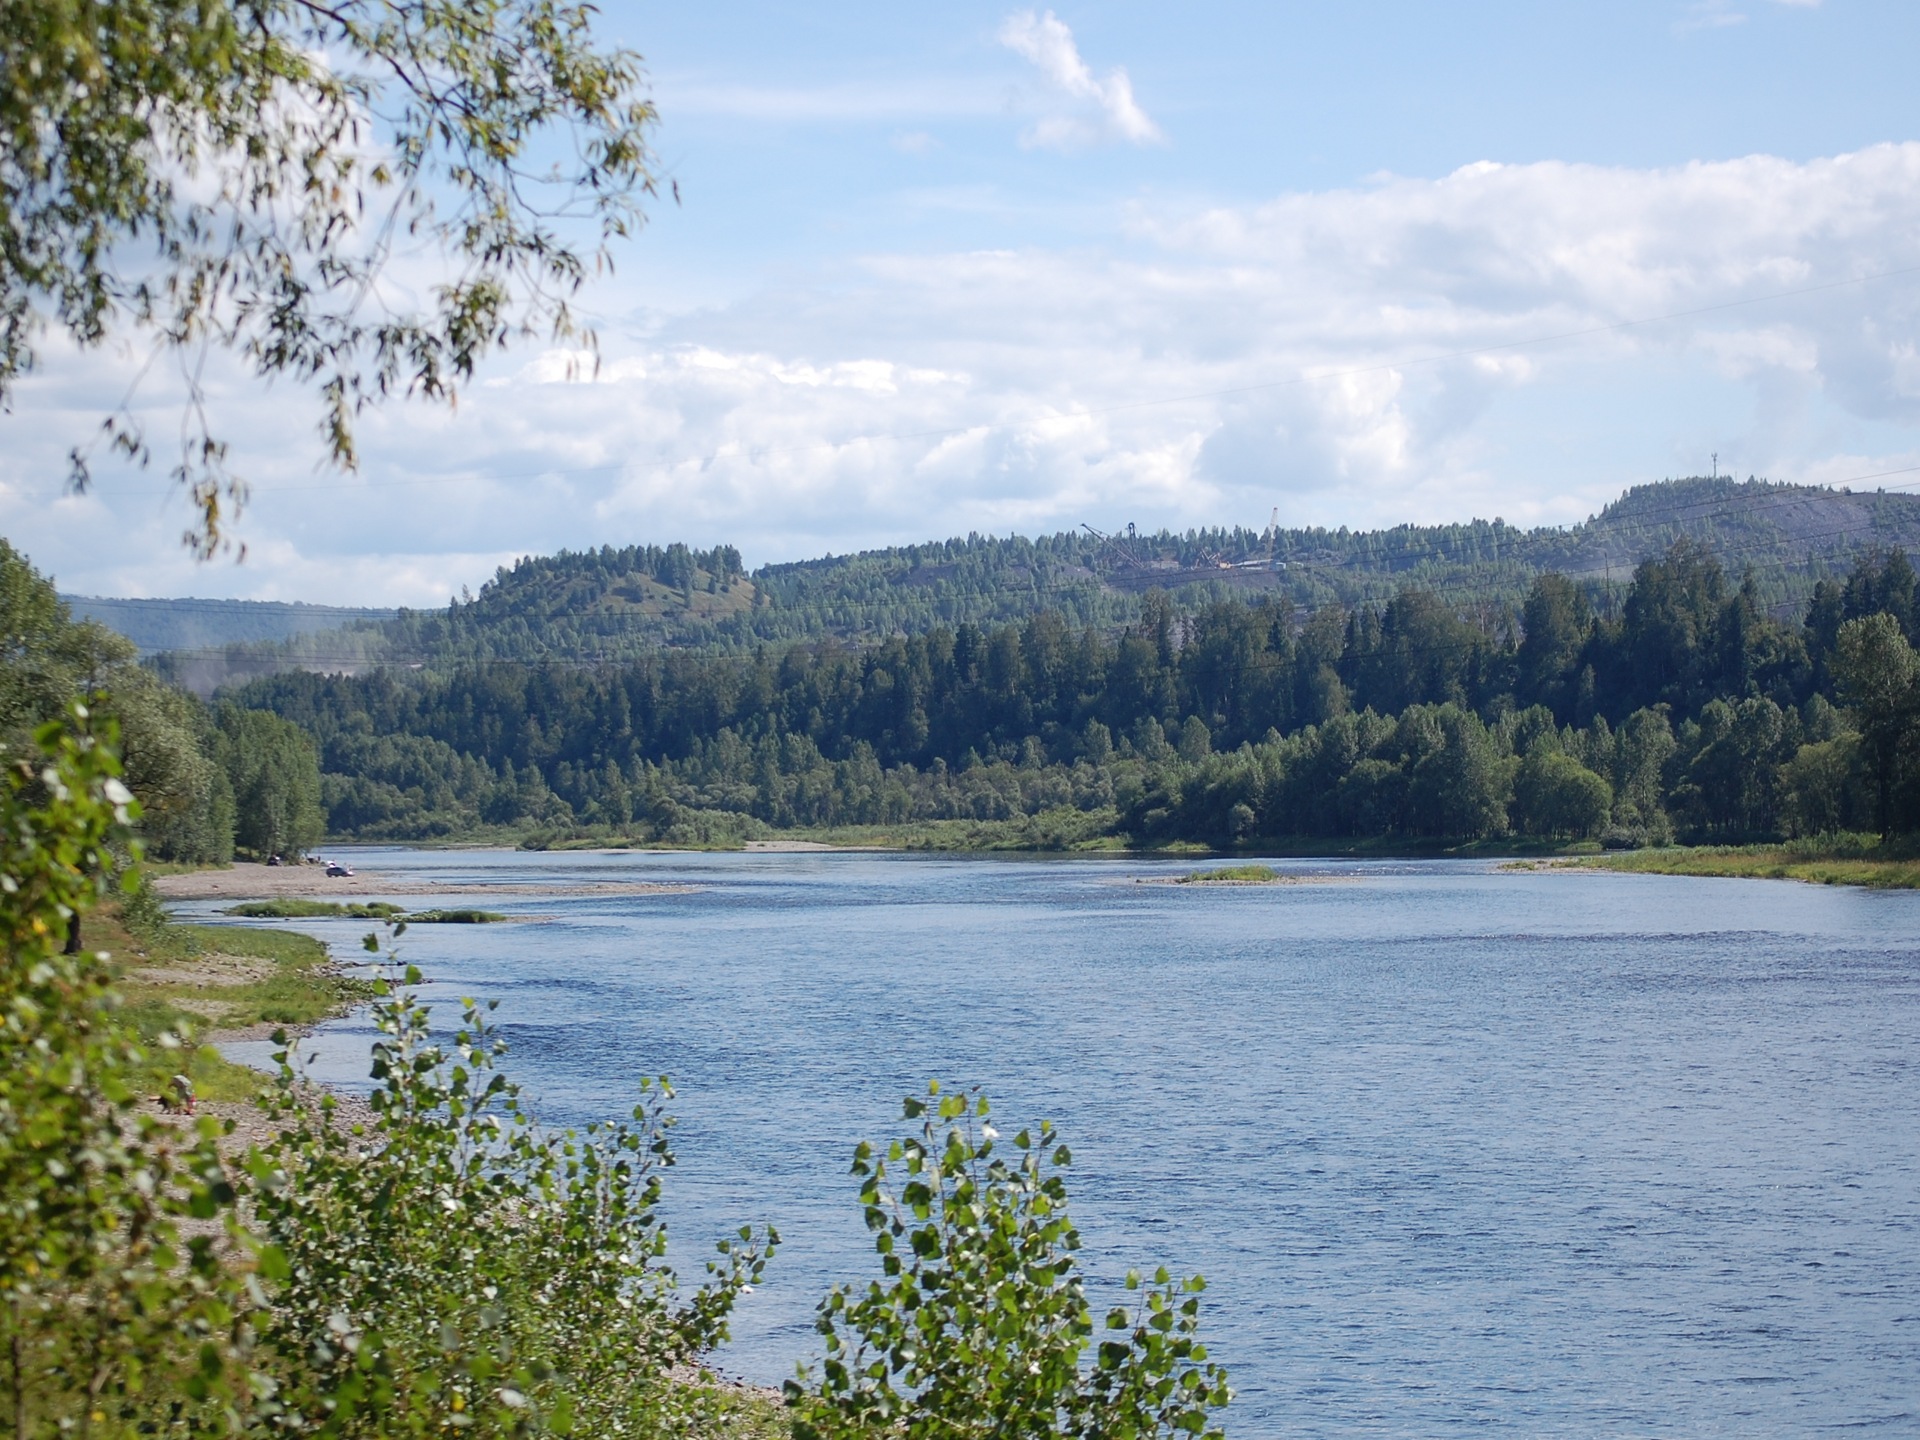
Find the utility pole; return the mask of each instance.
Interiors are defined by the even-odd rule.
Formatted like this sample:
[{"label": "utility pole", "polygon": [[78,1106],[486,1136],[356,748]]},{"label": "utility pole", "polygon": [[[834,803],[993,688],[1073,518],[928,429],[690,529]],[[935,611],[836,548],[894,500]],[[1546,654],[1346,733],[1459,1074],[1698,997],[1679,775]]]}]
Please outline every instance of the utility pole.
[{"label": "utility pole", "polygon": [[1717,452],[1712,453],[1712,478],[1717,479]]}]

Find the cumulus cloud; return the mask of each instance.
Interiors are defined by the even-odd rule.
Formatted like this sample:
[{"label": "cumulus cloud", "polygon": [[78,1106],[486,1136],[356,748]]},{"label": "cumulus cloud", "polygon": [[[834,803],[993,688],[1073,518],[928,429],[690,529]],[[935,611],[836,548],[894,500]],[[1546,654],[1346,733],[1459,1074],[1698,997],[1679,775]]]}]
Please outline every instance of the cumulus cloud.
[{"label": "cumulus cloud", "polygon": [[999,42],[1033,64],[1046,85],[1040,100],[1044,110],[1021,136],[1024,147],[1071,151],[1114,139],[1137,145],[1162,142],[1162,132],[1135,99],[1126,69],[1117,66],[1098,78],[1080,55],[1070,28],[1050,11],[1041,14],[1030,10],[1011,14],[999,30]]},{"label": "cumulus cloud", "polygon": [[[84,500],[53,500],[64,450],[125,387],[118,363],[57,357],[23,386],[0,465],[0,529],[77,589],[186,593],[214,589],[319,600],[437,603],[514,553],[639,540],[733,541],[753,563],[970,531],[1262,522],[1276,503],[1287,523],[1375,524],[1499,515],[1521,524],[1575,521],[1634,482],[1705,469],[1710,451],[1737,472],[1837,480],[1897,467],[1920,448],[1920,279],[1910,238],[1920,231],[1920,144],[1892,144],[1807,162],[1758,157],[1664,168],[1490,164],[1241,206],[1134,206],[1096,246],[867,256],[737,302],[606,332],[598,371],[563,350],[523,356],[491,369],[455,413],[400,407],[369,417],[362,436],[369,474],[344,483],[314,476],[311,449],[286,440],[283,405],[236,374],[215,376],[216,404],[259,495],[244,525],[256,557],[245,571],[194,571],[172,546],[186,515],[159,505],[157,476]],[[156,430],[178,397],[150,396]]]}]

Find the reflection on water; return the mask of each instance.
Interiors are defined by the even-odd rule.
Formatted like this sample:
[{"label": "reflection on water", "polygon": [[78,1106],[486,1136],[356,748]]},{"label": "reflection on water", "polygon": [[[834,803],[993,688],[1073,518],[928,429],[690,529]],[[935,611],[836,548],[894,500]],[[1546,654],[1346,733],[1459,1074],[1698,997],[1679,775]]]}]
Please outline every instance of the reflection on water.
[{"label": "reflection on water", "polygon": [[[899,1096],[936,1077],[986,1088],[1006,1119],[1053,1118],[1074,1145],[1073,1191],[1093,1273],[1109,1281],[1140,1262],[1206,1272],[1212,1348],[1235,1377],[1232,1434],[1790,1433],[1843,1425],[1910,1433],[1920,1422],[1920,896],[1650,876],[1501,874],[1473,863],[1287,865],[1336,883],[1234,889],[1133,885],[1170,867],[1138,862],[817,855],[537,855],[357,851],[356,866],[537,885],[628,877],[699,883],[698,894],[485,898],[488,908],[548,918],[535,925],[416,928],[403,941],[437,999],[499,997],[518,1075],[545,1119],[576,1121],[622,1112],[639,1073],[670,1073],[682,1095],[669,1209],[684,1264],[735,1223],[774,1220],[788,1242],[738,1318],[728,1368],[775,1383],[812,1349],[811,1306],[832,1280],[865,1277],[871,1256],[845,1167],[855,1140],[893,1132]],[[360,1084],[369,1031],[351,1018],[314,1037],[322,1075]],[[365,922],[302,923],[351,956]]]}]

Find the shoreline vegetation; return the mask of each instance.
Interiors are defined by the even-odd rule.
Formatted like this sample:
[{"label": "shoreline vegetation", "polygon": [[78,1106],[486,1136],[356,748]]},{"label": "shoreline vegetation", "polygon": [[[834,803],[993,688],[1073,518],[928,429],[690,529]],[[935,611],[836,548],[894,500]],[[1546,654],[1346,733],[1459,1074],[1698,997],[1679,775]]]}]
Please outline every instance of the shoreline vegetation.
[{"label": "shoreline vegetation", "polygon": [[403,921],[408,924],[458,924],[502,923],[514,918],[498,912],[467,908],[432,909],[412,911],[388,902],[350,903],[322,901],[293,897],[250,902],[226,908],[222,913],[233,917],[263,919],[347,918],[380,922]]},{"label": "shoreline vegetation", "polygon": [[[1640,561],[1622,595],[1555,572],[1535,575],[1504,608],[1464,610],[1410,580],[1388,601],[1295,608],[1283,594],[1198,599],[1148,587],[1133,621],[1115,629],[1044,608],[1019,624],[953,626],[735,655],[672,651],[583,666],[478,666],[427,653],[417,673],[282,674],[222,692],[221,724],[236,735],[260,713],[296,727],[317,754],[322,832],[367,843],[491,839],[533,849],[627,843],[732,849],[749,842],[883,843],[930,849],[1111,850],[1186,844],[1196,853],[1315,852],[1338,835],[1357,853],[1453,853],[1461,843],[1590,840],[1609,849],[1764,842],[1843,830],[1920,831],[1919,580],[1903,552],[1865,553],[1782,609],[1701,545],[1681,541]],[[590,591],[617,556],[573,557]],[[487,606],[509,605],[531,573],[503,578]]]},{"label": "shoreline vegetation", "polygon": [[1263,885],[1292,882],[1296,877],[1284,876],[1267,865],[1250,864],[1207,871],[1200,871],[1177,877],[1172,882],[1181,885]]},{"label": "shoreline vegetation", "polygon": [[[154,1057],[140,1078],[147,1105],[178,1114],[184,1090],[192,1098],[189,1113],[209,1116],[228,1129],[219,1144],[236,1164],[250,1146],[270,1145],[277,1129],[273,1075],[226,1058],[219,1047],[237,1041],[299,1037],[321,1023],[378,1000],[378,986],[335,960],[328,944],[296,932],[268,927],[194,924],[173,919],[151,886],[153,879],[195,874],[194,867],[159,865],[129,897],[96,908],[85,921],[87,946],[110,955],[123,1018]],[[740,1381],[704,1364],[675,1377],[681,1384],[713,1392],[719,1434],[731,1440],[789,1440],[791,1427],[780,1391]],[[352,917],[383,923],[486,923],[510,918],[489,912],[446,910],[408,914],[392,904],[348,905],[278,900],[231,907],[226,913],[261,912],[260,918]],[[340,1125],[365,1128],[372,1116],[359,1098],[326,1089],[327,1102]],[[181,1041],[177,1050],[166,1045],[168,1036]],[[269,866],[238,867],[271,873]]]},{"label": "shoreline vegetation", "polygon": [[[844,827],[788,833],[774,840],[697,844],[585,833],[527,848],[539,851],[788,854],[873,853],[1013,854],[1149,859],[1227,859],[1245,861],[1238,869],[1268,869],[1260,861],[1294,859],[1448,859],[1506,861],[1503,870],[1592,869],[1626,873],[1774,879],[1875,888],[1920,888],[1920,849],[1911,841],[1845,833],[1772,843],[1651,847],[1608,851],[1596,840],[1554,840],[1510,835],[1471,841],[1373,837],[1220,847],[1185,840],[1133,846],[1112,835],[1069,846],[1029,843],[1020,822],[955,822],[902,826]],[[311,899],[277,889],[286,870],[242,862],[219,867],[152,866],[155,892],[167,899],[235,899],[223,913],[242,918],[322,918],[403,919],[410,923],[494,923],[525,918],[465,907],[410,910],[390,902],[349,898],[375,894],[487,894],[538,897],[584,894],[688,894],[701,886],[631,881],[546,886],[475,882],[451,885],[364,871],[349,881],[322,882],[342,900]],[[445,838],[405,848],[444,850],[498,850],[498,844]],[[1181,878],[1184,884],[1231,872],[1218,870]]]},{"label": "shoreline vegetation", "polygon": [[[1296,612],[1278,595],[1187,603],[1149,586],[1133,621],[1116,631],[1043,609],[1019,625],[973,626],[734,656],[673,652],[587,668],[475,667],[424,661],[419,674],[278,674],[200,704],[128,662],[123,643],[69,619],[51,585],[11,550],[0,557],[30,655],[97,654],[98,664],[21,667],[23,721],[47,716],[78,686],[99,685],[121,730],[147,854],[184,863],[299,854],[324,843],[488,845],[526,849],[804,850],[834,848],[1166,856],[1501,859],[1785,844],[1788,856],[1738,862],[1751,875],[1833,860],[1821,875],[1899,884],[1898,855],[1799,853],[1838,832],[1920,833],[1920,580],[1902,551],[1861,553],[1847,578],[1819,577],[1796,624],[1701,546],[1685,540],[1638,564],[1622,598],[1552,572],[1533,576],[1517,609],[1467,615],[1414,585],[1385,603]],[[407,874],[345,877],[297,864],[239,883],[200,871],[155,881],[171,899],[400,903],[429,892],[463,908],[534,892],[474,875],[457,895]],[[538,568],[500,580],[502,605]],[[578,557],[595,576],[612,559]]]},{"label": "shoreline vegetation", "polygon": [[[1773,845],[1679,847],[1559,858],[1540,862],[1522,860],[1503,868],[1605,870],[1623,873],[1720,878],[1771,879],[1875,889],[1920,889],[1920,856],[1910,846],[1873,844],[1870,837],[1842,837],[1842,842],[1823,846],[1797,842]],[[1866,843],[1851,845],[1843,843],[1848,838]]]},{"label": "shoreline vegetation", "polygon": [[[125,1019],[146,1044],[168,1035],[185,1036],[185,1075],[196,1099],[220,1107],[251,1106],[269,1082],[267,1075],[226,1059],[217,1047],[235,1041],[267,1038],[279,1028],[298,1033],[347,1012],[373,995],[373,986],[337,962],[323,942],[292,931],[255,926],[201,925],[173,920],[148,883],[125,899],[97,908],[84,923],[85,944],[112,956]],[[156,1093],[167,1093],[173,1077],[155,1074]]]},{"label": "shoreline vegetation", "polygon": [[[982,1093],[933,1084],[902,1102],[905,1139],[857,1145],[852,1169],[886,1283],[833,1288],[817,1308],[828,1360],[804,1367],[775,1395],[708,1370],[736,1299],[754,1289],[781,1239],[772,1225],[745,1225],[717,1244],[706,1282],[682,1290],[666,1247],[660,1173],[673,1164],[667,1079],[641,1079],[632,1119],[555,1132],[539,1123],[498,1063],[507,1049],[489,1003],[463,999],[458,1029],[432,1024],[418,968],[399,966],[400,917],[365,938],[375,979],[346,974],[315,938],[243,925],[180,925],[139,872],[138,811],[108,740],[77,732],[88,711],[35,732],[40,757],[0,769],[0,845],[9,861],[0,914],[14,961],[0,978],[0,1151],[5,1213],[26,1219],[0,1261],[12,1303],[0,1315],[14,1430],[108,1434],[384,1434],[399,1403],[421,1429],[487,1436],[674,1434],[718,1440],[1004,1430],[1026,1434],[1223,1435],[1211,1422],[1232,1396],[1200,1338],[1200,1278],[1130,1272],[1089,1366],[1094,1316],[1065,1203],[1069,1148],[1045,1121],[1002,1142]],[[372,1010],[371,1096],[361,1103],[308,1083],[291,1033],[362,999]],[[221,1063],[207,1042],[271,1026],[276,1074]]]}]

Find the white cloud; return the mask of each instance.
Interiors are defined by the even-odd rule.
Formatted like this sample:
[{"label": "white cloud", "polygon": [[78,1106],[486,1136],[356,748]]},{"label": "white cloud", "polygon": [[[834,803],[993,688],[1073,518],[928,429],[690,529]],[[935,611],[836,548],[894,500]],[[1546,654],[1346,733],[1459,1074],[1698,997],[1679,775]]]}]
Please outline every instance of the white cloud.
[{"label": "white cloud", "polygon": [[[217,414],[260,493],[244,524],[255,557],[244,570],[195,570],[173,546],[187,514],[159,503],[163,481],[104,474],[101,496],[54,501],[64,451],[119,395],[134,361],[56,354],[22,386],[0,461],[0,530],[76,589],[168,593],[218,590],[341,602],[437,603],[514,553],[639,540],[733,541],[755,562],[980,530],[1261,522],[1277,502],[1287,523],[1376,524],[1500,514],[1519,524],[1576,520],[1632,483],[1706,467],[1709,451],[1736,472],[1844,481],[1920,453],[1920,275],[1844,283],[1913,265],[1920,226],[1920,143],[1803,162],[1761,156],[1664,168],[1477,164],[1435,179],[1386,177],[1361,187],[1200,209],[1136,205],[1099,246],[869,256],[733,303],[606,333],[598,372],[562,350],[496,365],[454,413],[396,406],[365,421],[366,479],[338,483],[313,473],[313,445],[286,432],[287,394],[263,394],[233,369],[214,375]],[[160,387],[144,397],[157,435],[177,416],[178,396]]]},{"label": "white cloud", "polygon": [[1684,34],[1696,31],[1725,28],[1745,24],[1749,18],[1747,14],[1732,8],[1731,0],[1697,0],[1675,24],[1675,33]]},{"label": "white cloud", "polygon": [[[1679,34],[1738,26],[1748,22],[1750,15],[1734,7],[1734,0],[1694,0],[1674,25],[1675,32]],[[1798,9],[1818,9],[1823,0],[1774,0],[1775,4],[1783,8]]]},{"label": "white cloud", "polygon": [[1042,97],[1043,111],[1022,136],[1023,146],[1070,151],[1113,139],[1137,145],[1163,142],[1162,132],[1136,101],[1126,69],[1116,66],[1103,77],[1096,77],[1079,52],[1070,28],[1050,11],[1040,14],[1030,10],[1011,14],[999,30],[999,42],[1032,63],[1049,87]]}]

